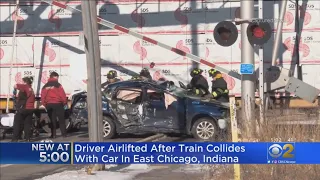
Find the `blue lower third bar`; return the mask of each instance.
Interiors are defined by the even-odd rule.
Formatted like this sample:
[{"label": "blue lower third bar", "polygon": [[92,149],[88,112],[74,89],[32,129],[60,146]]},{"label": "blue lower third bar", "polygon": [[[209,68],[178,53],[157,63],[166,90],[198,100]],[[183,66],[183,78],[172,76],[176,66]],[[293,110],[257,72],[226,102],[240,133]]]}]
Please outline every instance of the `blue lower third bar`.
[{"label": "blue lower third bar", "polygon": [[320,163],[320,156],[316,158],[307,157],[314,148],[320,145],[316,143],[308,143],[313,148],[309,149],[305,149],[307,143],[105,143],[101,144],[95,143],[75,143],[74,148],[74,164],[98,163],[113,164],[138,164],[142,163],[155,164],[269,164],[273,163],[286,164],[316,164]]},{"label": "blue lower third bar", "polygon": [[316,150],[320,148],[320,143],[226,143],[201,143],[197,142],[175,143],[136,143],[132,142],[124,143],[97,143],[83,142],[76,143],[0,143],[0,164],[72,164],[88,164],[92,163],[103,164],[320,164],[320,155],[317,155]]}]

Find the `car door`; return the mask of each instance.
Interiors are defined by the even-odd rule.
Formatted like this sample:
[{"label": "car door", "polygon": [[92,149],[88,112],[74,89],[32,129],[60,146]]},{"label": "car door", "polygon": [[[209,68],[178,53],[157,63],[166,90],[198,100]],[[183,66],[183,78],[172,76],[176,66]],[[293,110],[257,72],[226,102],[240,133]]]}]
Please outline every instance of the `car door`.
[{"label": "car door", "polygon": [[142,92],[141,88],[118,88],[120,89],[116,89],[112,99],[110,103],[111,108],[112,107],[114,114],[117,118],[120,123],[125,127],[138,126],[140,126],[142,122],[142,112],[143,114],[141,101],[142,99]]},{"label": "car door", "polygon": [[[169,94],[164,92],[163,90],[159,90],[154,88],[148,88],[144,89],[143,107],[144,113],[144,126],[150,129],[151,128],[155,128],[159,130],[162,129],[179,129],[179,112],[177,111],[178,107],[177,98]],[[166,102],[166,98],[168,101],[168,98],[170,102]]]}]

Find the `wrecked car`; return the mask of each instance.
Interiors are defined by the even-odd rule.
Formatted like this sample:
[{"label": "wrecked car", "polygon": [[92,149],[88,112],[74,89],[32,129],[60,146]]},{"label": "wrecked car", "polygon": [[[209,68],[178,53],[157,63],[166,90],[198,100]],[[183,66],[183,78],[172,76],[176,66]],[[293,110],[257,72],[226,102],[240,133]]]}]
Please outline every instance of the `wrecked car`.
[{"label": "wrecked car", "polygon": [[[102,91],[103,125],[104,138],[109,139],[114,137],[118,134],[123,133],[137,134],[146,133],[175,133],[191,135],[199,139],[205,140],[217,138],[225,132],[228,126],[228,117],[229,107],[228,103],[223,103],[210,99],[202,99],[189,93],[182,88],[176,86],[171,82],[160,82],[137,80],[129,80],[110,84]],[[79,101],[75,102],[73,108],[78,114],[74,112],[73,118],[85,120],[87,123],[87,107],[83,93]]]}]

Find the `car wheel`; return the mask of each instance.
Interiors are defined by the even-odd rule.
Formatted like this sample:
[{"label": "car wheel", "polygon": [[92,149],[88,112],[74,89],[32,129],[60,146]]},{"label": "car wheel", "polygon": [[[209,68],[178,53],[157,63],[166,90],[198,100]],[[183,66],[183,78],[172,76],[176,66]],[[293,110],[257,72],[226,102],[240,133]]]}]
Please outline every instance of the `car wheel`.
[{"label": "car wheel", "polygon": [[192,135],[196,138],[202,140],[210,140],[215,139],[217,135],[219,130],[216,124],[212,119],[208,118],[200,118],[193,124],[192,129]]},{"label": "car wheel", "polygon": [[103,135],[104,139],[111,139],[115,136],[116,132],[115,126],[113,120],[109,117],[104,116],[103,119]]}]

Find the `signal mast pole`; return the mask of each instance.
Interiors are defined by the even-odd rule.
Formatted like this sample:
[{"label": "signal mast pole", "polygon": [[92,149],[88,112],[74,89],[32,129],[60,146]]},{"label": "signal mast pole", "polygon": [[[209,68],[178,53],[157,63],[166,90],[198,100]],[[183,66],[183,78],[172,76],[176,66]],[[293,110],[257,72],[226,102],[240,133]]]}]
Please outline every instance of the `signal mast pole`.
[{"label": "signal mast pole", "polygon": [[[252,135],[251,131],[253,127],[251,122],[255,121],[254,113],[255,101],[255,79],[256,79],[254,74],[242,74],[241,83],[241,102],[242,118],[244,121],[244,126],[249,137]],[[245,22],[241,24],[241,64],[254,64],[254,51],[253,47],[249,41],[247,35],[247,28],[250,22]],[[240,10],[241,12],[241,19],[250,19],[254,18],[254,0],[246,0],[241,2]]]},{"label": "signal mast pole", "polygon": [[[260,107],[260,124],[262,124],[264,123],[265,113],[265,105],[264,88],[264,73],[263,48],[264,48],[263,45],[260,45],[259,50],[259,62],[260,60],[259,69],[259,89]],[[258,1],[259,5],[259,19],[263,19],[263,0],[260,0]]]},{"label": "signal mast pole", "polygon": [[[101,142],[103,137],[102,132],[102,108],[101,85],[101,63],[99,42],[98,29],[97,19],[96,0],[81,0],[82,16],[84,35],[85,48],[87,63],[88,82],[87,87],[87,94],[88,114],[89,138],[91,142]],[[103,169],[103,165],[96,165],[93,167],[97,170]]]}]

